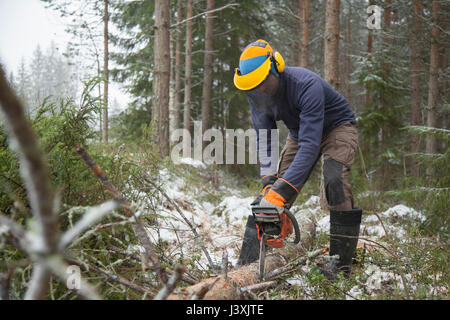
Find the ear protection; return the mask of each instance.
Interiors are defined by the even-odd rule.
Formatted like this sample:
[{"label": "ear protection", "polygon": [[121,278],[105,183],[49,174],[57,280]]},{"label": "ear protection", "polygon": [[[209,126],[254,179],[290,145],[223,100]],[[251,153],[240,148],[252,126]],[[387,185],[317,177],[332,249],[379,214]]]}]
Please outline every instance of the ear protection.
[{"label": "ear protection", "polygon": [[247,49],[248,47],[255,46],[265,48],[268,46],[268,51],[267,55],[270,59],[275,69],[278,73],[282,73],[283,72],[285,67],[285,63],[284,59],[281,54],[277,51],[276,50],[274,55],[273,50],[269,44],[266,41],[262,40],[257,40],[257,41],[250,44],[244,49]]},{"label": "ear protection", "polygon": [[[265,80],[270,72],[275,73],[282,73],[285,68],[285,61],[279,52],[273,53],[273,50],[267,41],[260,39],[248,45],[241,54],[239,62],[239,68],[235,68],[234,83],[237,88],[245,91],[253,89]],[[241,67],[245,70],[243,74],[241,72]]]},{"label": "ear protection", "polygon": [[276,51],[274,55],[270,55],[270,58],[275,68],[278,73],[282,73],[284,70],[285,66],[285,62],[281,54],[277,51]]}]

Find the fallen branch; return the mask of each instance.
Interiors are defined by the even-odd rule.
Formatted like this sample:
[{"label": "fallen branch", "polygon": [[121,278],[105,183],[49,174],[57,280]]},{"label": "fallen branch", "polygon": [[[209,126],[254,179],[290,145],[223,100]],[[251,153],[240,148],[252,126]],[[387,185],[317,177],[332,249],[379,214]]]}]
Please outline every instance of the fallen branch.
[{"label": "fallen branch", "polygon": [[217,269],[212,260],[207,249],[206,248],[203,244],[203,241],[201,237],[196,230],[196,229],[190,222],[186,217],[178,206],[167,194],[164,190],[151,181],[145,177],[144,176],[144,181],[151,185],[153,187],[157,190],[171,203],[189,227],[193,233],[195,237],[195,240],[199,242],[200,247],[205,255],[207,259],[210,266],[211,270],[215,270]]},{"label": "fallen branch", "polygon": [[268,282],[264,282],[256,284],[241,288],[240,291],[241,294],[244,294],[245,292],[252,291],[265,290],[269,288],[274,287],[277,283],[277,281],[266,281]]},{"label": "fallen branch", "polygon": [[283,266],[270,272],[266,274],[265,279],[266,280],[273,279],[287,272],[289,272],[295,269],[300,265],[304,265],[307,261],[327,252],[327,250],[323,249],[318,249],[313,252],[301,257],[294,263]]},{"label": "fallen branch", "polygon": [[[192,286],[182,289],[179,293],[175,293],[169,296],[168,299],[178,300],[179,299],[188,299],[205,288],[209,288],[207,292],[204,296],[204,299],[223,300],[231,300],[240,298],[240,291],[235,288],[243,288],[254,285],[259,283],[259,261],[257,261],[233,270],[229,271],[226,278],[222,275],[206,279]],[[300,243],[296,245],[288,244],[284,248],[271,250],[266,257],[265,268],[267,274],[286,265],[287,261],[299,258],[299,263],[305,262],[309,259],[301,256],[312,241],[312,238],[315,234],[315,223],[311,213],[306,213],[297,218],[302,235]]]},{"label": "fallen branch", "polygon": [[74,227],[64,233],[61,238],[59,245],[59,249],[62,250],[69,246],[74,240],[94,223],[98,221],[110,212],[119,207],[120,203],[118,200],[112,200],[104,203],[97,207],[92,208],[87,211],[80,220],[76,223]]},{"label": "fallen branch", "polygon": [[[8,84],[3,70],[0,65],[0,105],[6,119],[5,123],[8,129],[8,134],[10,142],[10,148],[18,154],[20,173],[27,192],[27,196],[36,224],[36,230],[32,232],[25,231],[20,225],[5,217],[1,217],[0,223],[8,225],[10,231],[19,241],[21,250],[29,257],[33,264],[32,274],[24,299],[44,299],[48,292],[51,275],[55,273],[61,280],[65,275],[65,264],[61,263],[60,230],[58,226],[58,220],[57,209],[58,197],[54,198],[52,190],[48,165],[31,125],[25,115],[23,106]],[[79,292],[80,296],[89,299],[100,299],[94,288],[82,279],[79,280],[84,284],[84,289]]]},{"label": "fallen branch", "polygon": [[84,271],[91,271],[104,277],[112,281],[116,282],[129,288],[139,293],[144,294],[148,293],[149,290],[122,277],[118,275],[108,273],[100,269],[89,263],[80,262],[80,261],[72,259],[66,259],[67,263],[77,266]]},{"label": "fallen branch", "polygon": [[80,155],[87,165],[92,171],[106,189],[111,193],[113,197],[119,200],[123,203],[125,212],[129,217],[133,217],[134,219],[133,229],[145,251],[148,259],[152,264],[161,282],[165,284],[167,281],[167,275],[164,268],[161,265],[158,258],[154,252],[146,231],[142,224],[131,209],[131,204],[125,199],[123,195],[109,180],[105,173],[96,163],[88,153],[81,145],[80,143],[77,143],[76,148],[77,153]]},{"label": "fallen branch", "polygon": [[174,273],[167,282],[165,286],[160,290],[153,300],[165,300],[172,292],[176,286],[179,281],[180,281],[185,270],[185,267],[182,265],[177,265]]}]

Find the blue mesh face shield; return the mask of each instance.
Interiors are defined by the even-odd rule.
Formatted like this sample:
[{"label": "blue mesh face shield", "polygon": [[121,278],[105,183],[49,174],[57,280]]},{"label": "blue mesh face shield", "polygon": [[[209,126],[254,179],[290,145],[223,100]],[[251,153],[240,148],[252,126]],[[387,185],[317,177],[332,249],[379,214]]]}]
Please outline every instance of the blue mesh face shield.
[{"label": "blue mesh face shield", "polygon": [[274,107],[279,99],[283,88],[282,81],[280,81],[278,77],[270,73],[269,73],[268,77],[258,86],[251,90],[244,91],[248,98],[252,100],[252,101],[259,110],[263,111],[267,111]]}]

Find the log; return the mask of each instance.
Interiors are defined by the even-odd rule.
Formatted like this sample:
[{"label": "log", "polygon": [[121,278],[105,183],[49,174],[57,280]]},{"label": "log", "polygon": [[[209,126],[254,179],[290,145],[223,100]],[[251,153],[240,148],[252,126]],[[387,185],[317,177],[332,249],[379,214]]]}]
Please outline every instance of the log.
[{"label": "log", "polygon": [[[186,300],[193,296],[203,288],[211,286],[203,298],[207,300],[233,300],[240,299],[241,295],[241,288],[248,287],[259,283],[259,260],[252,263],[227,272],[226,276],[224,274],[208,278],[194,285],[184,288],[178,292],[168,296],[167,300]],[[315,220],[311,213],[304,213],[301,217],[296,216],[300,228],[301,236],[300,242],[296,245],[288,244],[283,248],[279,249],[272,249],[267,252],[265,264],[265,272],[267,274],[285,265],[291,260],[298,258],[310,247],[315,236],[315,231],[316,227]]]}]

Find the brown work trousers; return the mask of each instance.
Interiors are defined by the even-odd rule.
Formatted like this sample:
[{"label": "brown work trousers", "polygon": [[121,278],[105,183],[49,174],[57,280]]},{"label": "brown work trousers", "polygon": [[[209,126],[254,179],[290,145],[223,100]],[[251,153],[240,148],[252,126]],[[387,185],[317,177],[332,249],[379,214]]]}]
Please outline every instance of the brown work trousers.
[{"label": "brown work trousers", "polygon": [[[358,145],[358,132],[356,126],[350,123],[345,123],[323,136],[320,148],[320,153],[323,157],[323,170],[324,180],[323,187],[320,193],[322,198],[326,196],[326,201],[320,201],[327,204],[327,208],[334,210],[352,210],[354,203],[351,188],[348,180],[351,167],[354,161],[356,149]],[[286,143],[280,154],[277,173],[281,178],[287,169],[288,169],[299,149],[298,142],[288,136]],[[294,204],[295,198],[290,201],[290,205]],[[300,191],[303,185],[298,188]]]}]

